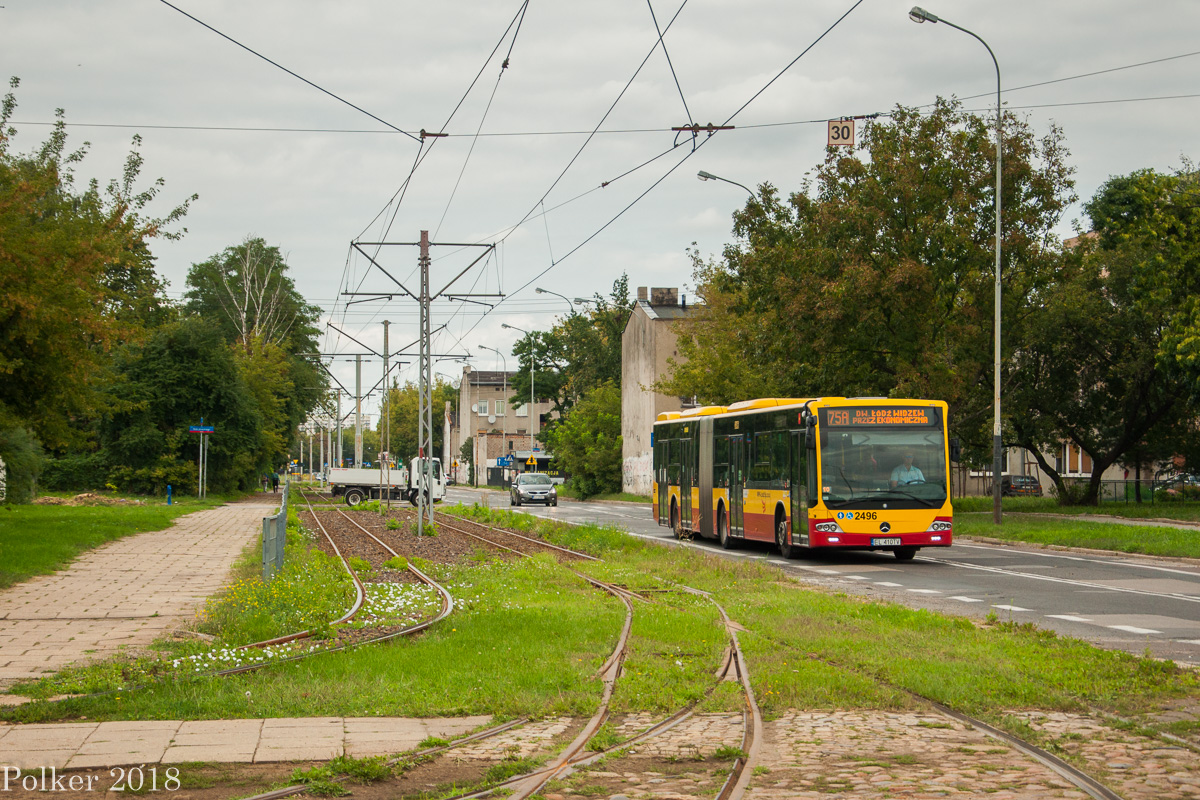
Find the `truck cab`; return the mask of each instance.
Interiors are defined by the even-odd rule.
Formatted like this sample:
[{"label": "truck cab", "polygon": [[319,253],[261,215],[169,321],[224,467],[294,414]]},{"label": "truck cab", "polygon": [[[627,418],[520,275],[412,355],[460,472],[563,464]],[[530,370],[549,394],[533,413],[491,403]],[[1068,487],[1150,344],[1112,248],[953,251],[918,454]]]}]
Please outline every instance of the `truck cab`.
[{"label": "truck cab", "polygon": [[[418,505],[419,491],[424,490],[426,496],[436,503],[444,500],[446,488],[446,476],[442,471],[440,459],[436,458],[431,459],[416,457],[411,460],[408,471],[409,483],[407,498],[414,506]],[[427,472],[431,467],[432,473],[432,490],[430,491]]]}]

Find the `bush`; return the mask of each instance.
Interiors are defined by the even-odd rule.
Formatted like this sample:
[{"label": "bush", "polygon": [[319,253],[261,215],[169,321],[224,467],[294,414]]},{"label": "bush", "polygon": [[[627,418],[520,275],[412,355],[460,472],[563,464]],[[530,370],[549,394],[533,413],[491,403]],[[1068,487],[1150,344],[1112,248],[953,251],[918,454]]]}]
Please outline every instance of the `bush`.
[{"label": "bush", "polygon": [[0,474],[0,502],[12,504],[27,503],[31,499],[34,483],[42,468],[43,460],[41,445],[35,436],[25,428],[16,427],[0,430],[0,462],[4,467]]},{"label": "bush", "polygon": [[100,452],[99,453],[71,454],[46,460],[39,483],[45,491],[79,492],[103,489],[108,478],[108,466]]}]

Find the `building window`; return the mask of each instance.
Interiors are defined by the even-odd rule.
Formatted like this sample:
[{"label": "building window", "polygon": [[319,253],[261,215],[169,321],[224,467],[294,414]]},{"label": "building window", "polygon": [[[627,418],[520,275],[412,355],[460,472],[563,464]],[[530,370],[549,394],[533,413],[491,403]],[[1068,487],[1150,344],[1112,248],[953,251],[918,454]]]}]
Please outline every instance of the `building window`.
[{"label": "building window", "polygon": [[506,405],[507,405],[503,399],[497,399],[493,401],[493,414],[498,417],[502,417],[506,415]]},{"label": "building window", "polygon": [[529,417],[529,404],[524,404],[516,409],[515,414],[516,417]]}]

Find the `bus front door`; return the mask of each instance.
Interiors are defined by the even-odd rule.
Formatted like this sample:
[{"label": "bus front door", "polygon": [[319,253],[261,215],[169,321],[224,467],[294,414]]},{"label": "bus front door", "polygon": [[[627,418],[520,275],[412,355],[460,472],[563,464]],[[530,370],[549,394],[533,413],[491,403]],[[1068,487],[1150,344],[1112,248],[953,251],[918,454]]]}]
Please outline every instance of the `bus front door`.
[{"label": "bus front door", "polygon": [[729,516],[729,525],[731,535],[740,537],[744,535],[743,511],[744,473],[744,458],[743,435],[736,435],[729,438],[730,455],[729,502],[730,509]]}]

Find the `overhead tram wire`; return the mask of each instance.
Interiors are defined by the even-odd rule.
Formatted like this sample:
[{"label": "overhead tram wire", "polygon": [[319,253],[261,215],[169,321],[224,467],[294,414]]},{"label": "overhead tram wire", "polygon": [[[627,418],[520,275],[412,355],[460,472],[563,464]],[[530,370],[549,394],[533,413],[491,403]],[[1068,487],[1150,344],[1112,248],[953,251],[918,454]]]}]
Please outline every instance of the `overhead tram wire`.
[{"label": "overhead tram wire", "polygon": [[509,48],[503,61],[491,94],[482,114],[461,169],[434,234],[434,239],[438,235],[456,195],[475,148],[479,140],[479,135],[485,123],[499,88],[502,79],[510,64],[511,56],[527,10],[529,0],[525,0],[521,7],[517,28],[510,43]]},{"label": "overhead tram wire", "polygon": [[[497,303],[497,307],[507,298],[517,295],[567,259],[595,238],[656,188],[689,159],[705,144],[712,139],[711,135],[699,143],[663,175],[599,228],[569,251],[561,258],[544,269],[514,291],[509,293]],[[790,62],[758,91],[729,116],[722,125],[728,125],[756,99],[839,25],[855,10],[862,4],[863,0],[857,0],[854,4],[815,39],[794,59]],[[479,325],[478,321],[464,336],[468,336]],[[486,313],[479,321],[488,316]]]},{"label": "overhead tram wire", "polygon": [[176,11],[196,23],[241,48],[343,104],[348,106],[395,131],[409,137],[415,141],[421,142],[419,137],[387,121],[330,91],[235,39],[166,0],[158,0],[163,4]]},{"label": "overhead tram wire", "polygon": [[[393,207],[391,217],[376,241],[384,242],[394,224],[415,172],[431,151],[437,139],[447,136],[444,132],[463,104],[515,25],[516,29],[505,63],[506,64],[522,24],[529,0],[523,0],[518,10],[443,124],[428,148],[424,148],[424,138],[422,138],[422,147],[401,186],[379,213],[364,228],[355,239],[361,239],[367,231],[380,217],[385,215],[389,207]],[[370,272],[369,265],[353,291],[359,291]],[[382,245],[376,247],[374,256],[378,257]]]},{"label": "overhead tram wire", "polygon": [[659,26],[653,7],[651,0],[647,0],[648,7],[658,35],[658,40],[661,45],[673,78],[681,99],[689,125],[694,125],[683,91],[680,84],[663,37],[665,32]]},{"label": "overhead tram wire", "polygon": [[595,136],[600,127],[612,112],[623,97],[646,64],[662,42],[662,38],[675,22],[689,1],[683,0],[679,7],[666,26],[660,33],[654,44],[595,127],[575,154],[539,199],[504,238],[523,225],[545,200],[570,169]]},{"label": "overhead tram wire", "polygon": [[[479,68],[471,82],[445,120],[428,148],[425,145],[425,139],[427,135],[423,129],[421,133],[421,147],[413,161],[413,166],[408,170],[408,174],[396,191],[378,213],[366,225],[354,239],[361,239],[378,219],[385,216],[391,208],[391,217],[377,237],[377,241],[383,242],[387,239],[392,227],[396,222],[396,217],[400,212],[400,208],[408,194],[408,187],[412,185],[413,177],[418,169],[432,151],[438,139],[443,138],[449,135],[444,133],[445,129],[455,117],[462,105],[475,87],[488,65],[496,55],[515,24],[519,33],[526,9],[529,5],[529,0],[523,0],[521,6],[514,15],[498,39],[492,50]],[[354,291],[359,291],[371,271],[369,264],[355,285]],[[372,258],[377,258],[382,245],[378,245]],[[516,44],[516,33],[512,39],[512,43]],[[509,54],[512,52],[510,43]],[[509,57],[505,56],[505,63]],[[488,103],[489,108],[492,103]]]}]

